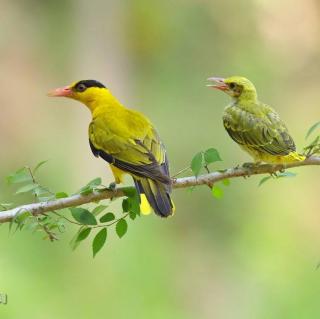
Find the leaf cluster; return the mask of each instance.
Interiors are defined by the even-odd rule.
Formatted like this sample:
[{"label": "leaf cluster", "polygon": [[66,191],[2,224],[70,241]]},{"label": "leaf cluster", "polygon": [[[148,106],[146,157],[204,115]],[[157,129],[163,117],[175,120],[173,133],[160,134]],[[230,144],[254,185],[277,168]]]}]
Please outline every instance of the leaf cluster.
[{"label": "leaf cluster", "polygon": [[[90,234],[95,233],[92,242],[92,251],[94,256],[98,253],[107,241],[107,236],[110,226],[114,225],[117,236],[121,238],[127,233],[128,227],[127,219],[135,220],[140,213],[139,197],[134,187],[128,187],[123,190],[126,196],[122,202],[122,214],[118,216],[110,210],[106,211],[109,206],[95,203],[94,207],[90,209],[82,207],[73,207],[69,209],[71,214],[70,218],[60,212],[54,211],[44,214],[35,216],[25,210],[21,210],[13,220],[9,223],[9,231],[15,231],[25,229],[35,232],[40,232],[44,234],[43,238],[53,241],[58,239],[58,234],[64,232],[67,224],[77,225],[78,229],[71,242],[71,246],[74,250],[80,243],[89,238]],[[34,202],[44,202],[57,199],[69,197],[68,193],[64,191],[55,192],[44,186],[38,180],[36,173],[48,161],[42,161],[32,169],[28,166],[21,168],[7,177],[8,184],[16,187],[15,195],[31,195]],[[99,177],[90,181],[74,194],[87,195],[97,191],[103,190],[106,188],[102,185],[102,181]],[[12,208],[13,204],[9,203],[0,203],[1,209],[6,210]]]}]

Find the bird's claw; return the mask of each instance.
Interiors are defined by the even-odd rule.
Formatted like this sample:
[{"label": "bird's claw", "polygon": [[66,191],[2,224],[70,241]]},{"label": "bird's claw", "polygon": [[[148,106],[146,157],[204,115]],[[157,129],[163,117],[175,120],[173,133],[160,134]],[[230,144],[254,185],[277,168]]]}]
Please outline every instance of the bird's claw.
[{"label": "bird's claw", "polygon": [[116,184],[117,183],[113,182],[109,184],[108,189],[112,191],[114,191],[116,188]]},{"label": "bird's claw", "polygon": [[252,170],[253,170],[259,166],[260,166],[260,162],[247,162],[242,164],[242,168],[246,169],[247,170],[248,170],[247,174],[243,176],[245,179],[251,176],[252,174]]},{"label": "bird's claw", "polygon": [[244,168],[249,169],[253,169],[261,165],[260,164],[259,162],[245,162],[247,163],[243,163],[242,166]]},{"label": "bird's claw", "polygon": [[[108,192],[109,191],[115,192],[116,188],[116,184],[117,186],[116,182],[112,182],[112,184],[111,182],[107,188]],[[110,197],[110,201],[111,201],[115,198],[114,197],[115,196]]]}]

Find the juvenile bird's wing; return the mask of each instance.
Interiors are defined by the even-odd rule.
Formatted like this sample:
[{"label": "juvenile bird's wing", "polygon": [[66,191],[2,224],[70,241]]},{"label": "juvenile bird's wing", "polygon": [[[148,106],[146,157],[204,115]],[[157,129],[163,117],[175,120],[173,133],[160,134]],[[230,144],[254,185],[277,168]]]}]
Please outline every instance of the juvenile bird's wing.
[{"label": "juvenile bird's wing", "polygon": [[92,121],[89,128],[89,138],[91,149],[95,156],[98,156],[122,170],[137,176],[150,178],[169,185],[171,182],[165,148],[156,131],[147,119],[144,118],[140,113],[128,110],[130,113],[120,118],[109,119],[101,117]]},{"label": "juvenile bird's wing", "polygon": [[274,155],[286,155],[296,150],[294,142],[289,134],[285,125],[281,120],[278,114],[271,108],[265,105],[260,105],[261,112],[257,113],[252,113],[244,110],[238,107],[230,107],[226,109],[223,118],[224,127],[225,127],[231,138],[239,144],[250,147],[258,151],[262,151]]}]

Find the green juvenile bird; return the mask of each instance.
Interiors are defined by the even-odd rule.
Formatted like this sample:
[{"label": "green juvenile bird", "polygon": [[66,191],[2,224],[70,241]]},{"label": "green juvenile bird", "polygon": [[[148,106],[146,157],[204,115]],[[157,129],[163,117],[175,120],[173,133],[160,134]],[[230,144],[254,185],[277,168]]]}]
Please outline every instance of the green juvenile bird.
[{"label": "green juvenile bird", "polygon": [[254,85],[248,79],[238,76],[233,76],[226,79],[214,77],[208,79],[208,81],[216,83],[207,86],[223,91],[227,94],[232,97],[232,102],[225,109],[223,115],[223,123],[225,128],[230,136],[240,147],[251,155],[256,163],[263,162],[277,164],[284,164],[304,160],[306,157],[297,153],[295,144],[286,127],[274,109],[258,100],[257,93]]}]

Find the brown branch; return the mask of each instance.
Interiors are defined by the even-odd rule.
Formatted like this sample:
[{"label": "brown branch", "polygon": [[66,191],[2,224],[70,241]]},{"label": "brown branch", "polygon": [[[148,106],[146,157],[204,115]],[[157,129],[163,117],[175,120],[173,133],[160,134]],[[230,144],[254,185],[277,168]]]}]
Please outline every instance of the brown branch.
[{"label": "brown branch", "polygon": [[[303,166],[320,165],[320,156],[310,156],[305,161],[292,163],[284,165],[273,165],[265,164],[249,168],[241,167],[232,168],[222,171],[218,171],[196,177],[195,176],[191,176],[173,179],[173,188],[185,188],[193,186],[206,185],[210,186],[221,180],[263,174],[272,174],[284,169]],[[124,192],[124,188],[118,188],[114,190],[108,190],[96,191],[87,195],[75,195],[65,198],[44,202],[24,205],[5,211],[0,211],[0,223],[11,221],[14,218],[19,214],[27,211],[33,215],[37,215],[56,210],[77,206],[106,199],[121,197],[125,196]]]}]

